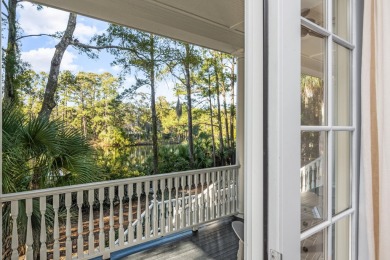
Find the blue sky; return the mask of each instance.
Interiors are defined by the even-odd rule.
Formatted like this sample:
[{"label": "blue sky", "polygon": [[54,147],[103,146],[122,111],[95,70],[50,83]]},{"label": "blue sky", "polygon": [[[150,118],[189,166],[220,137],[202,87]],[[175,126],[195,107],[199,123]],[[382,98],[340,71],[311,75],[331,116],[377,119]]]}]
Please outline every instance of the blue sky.
[{"label": "blue sky", "polygon": [[[66,27],[69,13],[51,8],[45,7],[39,11],[30,3],[23,2],[23,8],[18,8],[17,12],[17,16],[24,35],[39,34],[52,34],[60,31],[64,31]],[[44,71],[48,72],[50,68],[50,62],[55,50],[55,46],[59,40],[44,36],[38,37],[29,37],[21,40],[21,56],[23,60],[29,62],[33,70],[38,71]],[[61,65],[61,70],[69,70],[75,73],[79,71],[95,72],[96,73],[109,72],[117,76],[121,69],[120,67],[110,66],[110,64],[113,60],[113,56],[104,51],[100,51],[99,59],[91,60],[85,55],[80,55],[73,47],[68,47],[64,55]],[[90,38],[97,33],[104,32],[109,23],[78,15],[77,24],[74,35],[80,42],[88,43]],[[174,81],[169,78],[157,84],[157,96],[166,96],[168,101],[174,102],[178,99],[173,94]],[[125,80],[123,86],[125,88],[131,86],[135,81],[136,72],[132,75],[128,75]],[[149,93],[148,88],[143,88],[138,91]]]}]

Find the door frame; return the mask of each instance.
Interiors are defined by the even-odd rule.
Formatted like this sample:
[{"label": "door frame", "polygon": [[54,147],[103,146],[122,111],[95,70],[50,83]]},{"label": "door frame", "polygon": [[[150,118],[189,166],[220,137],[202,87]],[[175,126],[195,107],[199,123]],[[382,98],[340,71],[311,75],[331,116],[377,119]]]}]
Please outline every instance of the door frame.
[{"label": "door frame", "polygon": [[265,56],[268,52],[268,82],[267,86],[268,110],[268,134],[267,138],[268,146],[268,170],[267,174],[268,194],[267,231],[268,235],[267,242],[268,259],[271,259],[270,251],[272,250],[280,253],[284,259],[299,259],[300,255],[300,179],[298,175],[300,168],[300,82],[300,65],[301,61],[300,54],[301,43],[300,34],[300,0],[269,0],[267,9],[268,25],[268,32],[267,36],[268,48]]},{"label": "door frame", "polygon": [[263,215],[264,213],[263,202],[263,107],[262,103],[263,97],[263,1],[255,0],[245,0],[245,82],[245,91],[244,140],[244,216],[245,220],[244,225],[244,229],[245,259],[263,259]]},{"label": "door frame", "polygon": [[245,0],[245,158],[244,162],[245,186],[245,259],[266,259],[271,257],[269,253],[271,249],[282,254],[284,259],[298,259],[300,254],[300,202],[299,179],[294,173],[299,172],[300,166],[300,15],[300,0],[277,0],[267,1]]}]

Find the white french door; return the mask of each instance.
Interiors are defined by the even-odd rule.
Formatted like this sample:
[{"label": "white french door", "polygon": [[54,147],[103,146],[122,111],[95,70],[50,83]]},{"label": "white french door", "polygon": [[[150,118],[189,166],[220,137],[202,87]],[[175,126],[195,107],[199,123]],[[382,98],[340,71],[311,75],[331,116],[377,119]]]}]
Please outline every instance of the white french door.
[{"label": "white french door", "polygon": [[282,253],[283,259],[356,259],[355,250],[356,219],[357,215],[357,143],[358,139],[356,66],[356,37],[354,33],[356,22],[354,0],[277,0],[268,2],[268,141],[268,255],[271,256],[271,250]]},{"label": "white french door", "polygon": [[354,242],[353,238],[356,215],[356,181],[356,144],[357,136],[355,91],[353,77],[353,56],[355,49],[353,38],[352,20],[353,14],[352,10],[353,0],[301,0],[301,156],[300,160],[301,166],[300,174],[301,220],[300,226],[301,234],[301,259],[352,259],[352,255]]}]

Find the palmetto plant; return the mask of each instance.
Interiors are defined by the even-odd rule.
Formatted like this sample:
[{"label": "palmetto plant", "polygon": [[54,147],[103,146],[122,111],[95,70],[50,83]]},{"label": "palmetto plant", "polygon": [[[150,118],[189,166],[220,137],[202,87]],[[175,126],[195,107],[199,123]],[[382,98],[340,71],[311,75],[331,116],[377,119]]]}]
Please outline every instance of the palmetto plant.
[{"label": "palmetto plant", "polygon": [[[2,118],[3,127],[2,131],[3,152],[2,156],[3,162],[3,193],[9,193],[83,183],[91,182],[99,180],[98,169],[95,163],[94,153],[91,147],[78,131],[68,128],[61,122],[55,120],[51,121],[39,118],[27,119],[16,109],[12,107],[4,107]],[[3,208],[3,257],[7,257],[10,252],[10,237],[12,229],[12,223],[10,219],[10,204],[4,203]],[[24,244],[27,223],[26,218],[24,201],[20,201],[19,206],[18,231],[20,240],[20,244]],[[34,241],[39,241],[40,214],[38,201],[34,199],[32,221]],[[49,200],[46,215],[46,222],[48,229],[52,225],[53,211]],[[38,243],[33,246],[38,247]]]}]

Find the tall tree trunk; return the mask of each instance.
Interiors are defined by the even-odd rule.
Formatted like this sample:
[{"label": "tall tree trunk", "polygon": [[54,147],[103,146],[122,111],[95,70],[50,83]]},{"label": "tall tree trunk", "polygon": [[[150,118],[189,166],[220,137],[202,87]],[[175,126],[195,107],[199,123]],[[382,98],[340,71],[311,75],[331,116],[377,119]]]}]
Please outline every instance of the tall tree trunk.
[{"label": "tall tree trunk", "polygon": [[234,85],[235,79],[234,67],[235,62],[234,57],[232,61],[231,74],[231,93],[230,112],[230,132],[231,136],[230,141],[231,139],[231,147],[234,147],[234,128],[235,110],[235,104],[234,100],[235,94],[235,83]]},{"label": "tall tree trunk", "polygon": [[193,167],[194,165],[194,154],[193,133],[192,113],[191,84],[190,64],[190,60],[191,52],[189,44],[185,44],[186,53],[185,62],[185,73],[186,83],[187,105],[188,127],[188,134],[189,154],[190,166]]},{"label": "tall tree trunk", "polygon": [[[219,68],[217,67],[216,60],[215,61],[214,66],[216,78],[216,86],[217,110],[217,114],[219,133],[220,150],[220,154],[222,155],[224,150],[224,145],[222,129],[221,111],[220,104],[220,95],[219,72]],[[224,158],[222,158],[222,161],[224,161]]]},{"label": "tall tree trunk", "polygon": [[4,87],[4,103],[12,103],[15,101],[16,97],[14,82],[15,80],[17,57],[17,50],[16,39],[17,35],[16,26],[16,16],[17,0],[9,0],[8,3],[8,19],[7,17],[8,23],[8,31],[7,48],[5,52],[5,56]]},{"label": "tall tree trunk", "polygon": [[158,174],[158,149],[157,128],[157,117],[155,95],[155,63],[154,50],[155,46],[154,45],[154,37],[152,34],[150,40],[150,44],[151,68],[150,74],[151,86],[151,100],[152,122],[152,133],[153,155],[153,168],[154,174]]},{"label": "tall tree trunk", "polygon": [[224,117],[225,123],[225,127],[227,142],[227,146],[230,146],[230,137],[229,130],[228,113],[227,109],[226,92],[226,86],[224,82],[222,95],[223,99]]},{"label": "tall tree trunk", "polygon": [[67,48],[72,41],[73,35],[76,25],[77,19],[77,15],[73,13],[70,13],[69,16],[67,27],[60,41],[56,46],[56,49],[53,57],[51,61],[51,65],[47,83],[45,89],[44,98],[41,109],[39,113],[39,117],[49,119],[50,116],[53,109],[56,105],[54,98],[57,89],[58,83],[58,76],[60,71],[60,67],[63,56]]},{"label": "tall tree trunk", "polygon": [[208,91],[209,106],[210,114],[211,132],[212,137],[213,161],[213,166],[216,167],[216,163],[215,148],[215,140],[214,133],[213,116],[212,104],[211,93],[211,85],[210,76],[209,74]]}]

